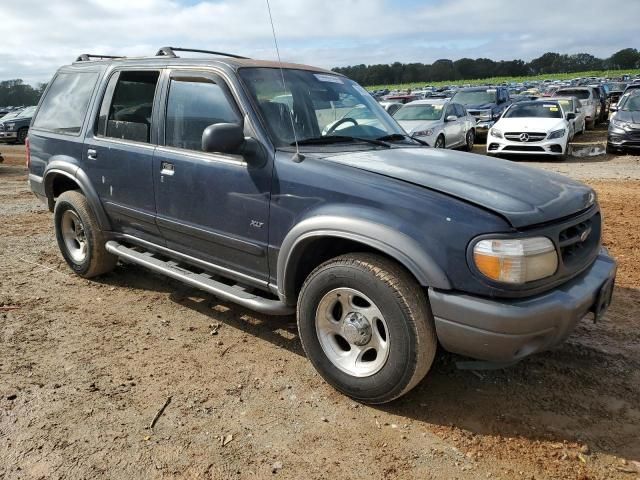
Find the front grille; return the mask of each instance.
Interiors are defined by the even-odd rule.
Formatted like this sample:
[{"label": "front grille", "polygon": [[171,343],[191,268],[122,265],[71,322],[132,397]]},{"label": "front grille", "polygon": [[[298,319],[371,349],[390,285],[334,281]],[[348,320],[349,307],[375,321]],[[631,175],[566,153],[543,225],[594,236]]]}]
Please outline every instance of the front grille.
[{"label": "front grille", "polygon": [[504,148],[503,151],[510,151],[533,152],[545,152],[544,148],[543,148],[539,146],[519,145],[509,145]]},{"label": "front grille", "polygon": [[595,214],[574,224],[567,227],[559,232],[557,240],[561,258],[564,269],[570,272],[581,270],[594,256],[597,252],[600,246],[601,228],[601,216],[598,211]]},{"label": "front grille", "polygon": [[[546,133],[538,132],[508,132],[503,135],[507,140],[519,142],[536,142],[541,141],[545,139],[547,135]],[[527,139],[523,140],[521,137],[522,135],[526,135]]]}]

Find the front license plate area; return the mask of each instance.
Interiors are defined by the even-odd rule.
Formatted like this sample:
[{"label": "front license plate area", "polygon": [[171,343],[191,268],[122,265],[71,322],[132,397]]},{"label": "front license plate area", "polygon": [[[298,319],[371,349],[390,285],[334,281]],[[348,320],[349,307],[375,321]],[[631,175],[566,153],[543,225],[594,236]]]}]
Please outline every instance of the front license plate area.
[{"label": "front license plate area", "polygon": [[615,282],[615,278],[611,278],[604,283],[599,292],[596,298],[596,301],[591,309],[594,314],[594,323],[596,323],[603,317],[611,303]]}]

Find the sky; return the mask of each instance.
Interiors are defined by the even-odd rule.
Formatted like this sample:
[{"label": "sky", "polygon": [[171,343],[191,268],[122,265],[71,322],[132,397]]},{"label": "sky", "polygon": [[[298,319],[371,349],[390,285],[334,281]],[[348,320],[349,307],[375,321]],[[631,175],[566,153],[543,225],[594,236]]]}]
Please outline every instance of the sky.
[{"label": "sky", "polygon": [[[615,9],[598,0],[270,0],[282,59],[329,68],[357,64],[391,63],[395,61],[431,63],[440,58],[484,57],[496,60],[532,59],[548,51],[571,54],[583,52],[606,58],[621,48],[639,46],[636,21],[640,16],[640,0],[618,0]],[[59,66],[70,63],[81,53],[94,53],[137,56],[153,55],[159,47],[167,45],[225,51],[260,59],[276,59],[266,0],[2,0],[0,4],[0,80],[20,78],[31,84],[48,81]]]}]

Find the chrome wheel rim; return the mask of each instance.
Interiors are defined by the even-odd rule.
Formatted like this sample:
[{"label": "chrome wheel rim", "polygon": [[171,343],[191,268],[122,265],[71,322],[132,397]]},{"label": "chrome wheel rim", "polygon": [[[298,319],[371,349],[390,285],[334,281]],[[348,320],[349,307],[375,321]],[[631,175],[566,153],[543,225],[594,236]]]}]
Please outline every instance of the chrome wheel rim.
[{"label": "chrome wheel rim", "polygon": [[474,134],[471,130],[467,135],[467,145],[469,149],[472,149],[474,144]]},{"label": "chrome wheel rim", "polygon": [[68,253],[75,262],[80,263],[84,262],[87,256],[88,244],[83,224],[77,213],[71,210],[66,210],[63,214],[61,220],[61,231],[65,246]]},{"label": "chrome wheel rim", "polygon": [[379,308],[364,294],[354,289],[348,288],[338,288],[329,292],[320,300],[316,313],[316,332],[322,349],[327,357],[336,368],[349,375],[356,377],[367,377],[373,375],[381,370],[387,361],[389,354],[390,339],[387,324]]},{"label": "chrome wheel rim", "polygon": [[442,138],[438,138],[436,141],[435,146],[433,147],[438,148],[443,148],[444,146],[444,140]]}]

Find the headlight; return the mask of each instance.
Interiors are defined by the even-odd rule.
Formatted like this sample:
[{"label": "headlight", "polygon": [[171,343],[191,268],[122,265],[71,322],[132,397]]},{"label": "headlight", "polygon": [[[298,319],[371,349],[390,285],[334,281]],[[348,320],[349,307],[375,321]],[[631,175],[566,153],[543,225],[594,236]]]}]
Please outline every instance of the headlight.
[{"label": "headlight", "polygon": [[492,112],[490,111],[480,111],[478,116],[479,116],[480,119],[485,120],[489,120],[492,116]]},{"label": "headlight", "polygon": [[630,124],[626,122],[622,122],[617,120],[615,118],[611,120],[611,124],[616,127],[623,129],[626,129],[630,127]]},{"label": "headlight", "polygon": [[15,125],[14,123],[9,123],[4,125],[7,131],[12,131],[14,129]]},{"label": "headlight", "polygon": [[565,129],[561,129],[559,130],[553,131],[550,133],[549,133],[547,138],[551,140],[551,139],[555,139],[564,137],[566,130]]},{"label": "headlight", "polygon": [[426,130],[415,132],[411,135],[415,137],[426,136],[432,136],[434,132],[434,130],[432,129],[428,129]]},{"label": "headlight", "polygon": [[474,246],[473,255],[475,265],[481,273],[490,279],[495,281],[512,284],[522,284],[551,276],[556,272],[558,265],[558,257],[554,245],[551,240],[545,237],[536,237],[523,239],[492,239],[482,240]]},{"label": "headlight", "polygon": [[493,128],[491,129],[490,130],[490,134],[495,137],[498,138],[503,138],[502,132],[500,130]]}]

